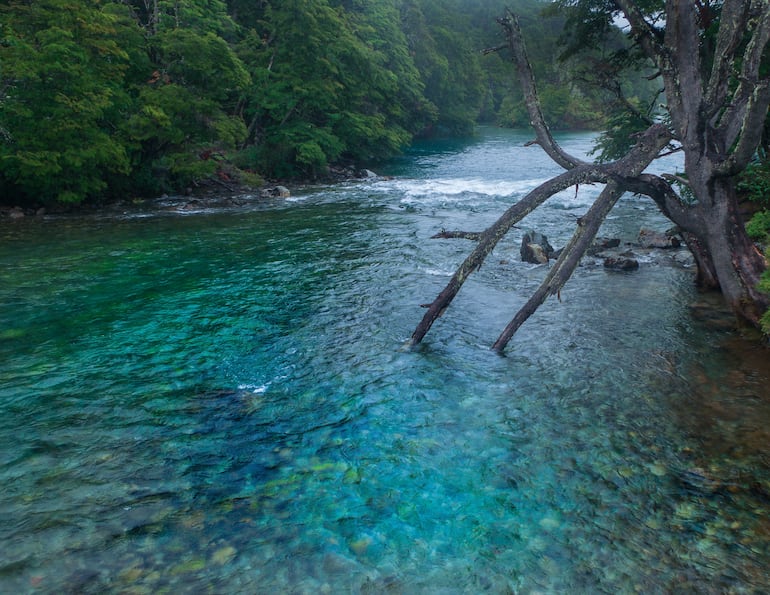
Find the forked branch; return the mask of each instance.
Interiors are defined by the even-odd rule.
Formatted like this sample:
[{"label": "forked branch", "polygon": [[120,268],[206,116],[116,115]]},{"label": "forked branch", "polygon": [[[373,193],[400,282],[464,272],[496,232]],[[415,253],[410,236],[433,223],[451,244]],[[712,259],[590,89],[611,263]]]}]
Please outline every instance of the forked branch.
[{"label": "forked branch", "polygon": [[471,273],[478,269],[497,244],[515,224],[556,193],[577,184],[592,182],[604,182],[607,178],[596,167],[587,164],[566,172],[540,185],[517,203],[513,205],[491,226],[481,233],[478,244],[457,270],[445,288],[430,305],[410,339],[410,345],[419,344],[433,324],[445,311]]},{"label": "forked branch", "polygon": [[637,178],[672,138],[670,132],[663,124],[652,125],[644,134],[640,135],[636,144],[622,159],[611,163],[597,164],[583,162],[565,153],[551,137],[541,112],[533,77],[516,17],[509,12],[500,22],[505,30],[524,89],[531,120],[541,146],[556,162],[568,170],[540,185],[517,203],[508,208],[496,222],[480,234],[477,245],[456,271],[446,286],[429,306],[409,341],[410,346],[419,344],[437,319],[444,313],[471,273],[478,269],[497,244],[515,224],[555,194],[572,186],[593,182],[608,184],[586,215],[580,219],[576,232],[540,287],[501,334],[493,348],[501,352],[520,325],[544,302],[548,295],[556,293],[570,277],[607,215],[633,179]]},{"label": "forked branch", "polygon": [[[618,161],[604,164],[583,164],[557,176],[539,186],[518,202],[510,207],[494,224],[481,233],[479,243],[457,270],[444,289],[430,305],[414,332],[409,343],[413,346],[421,342],[435,321],[444,313],[471,273],[478,269],[497,244],[515,224],[558,192],[575,185],[589,183],[607,183],[615,179],[613,185],[625,190],[627,181],[639,176],[671,138],[668,130],[663,125],[654,125],[645,132],[628,154]],[[617,198],[608,205],[607,211],[601,206],[591,209],[585,217],[581,218],[583,229],[578,229],[573,240],[573,250],[565,250],[551,273],[562,285],[569,277],[607,214]],[[543,298],[521,322],[534,312],[547,296],[547,291]],[[596,201],[603,204],[607,196],[604,191]]]},{"label": "forked branch", "polygon": [[492,347],[496,351],[500,352],[505,348],[515,332],[545,301],[549,295],[557,294],[570,277],[578,265],[583,255],[590,246],[598,231],[601,224],[624,191],[616,182],[610,181],[605,187],[586,215],[580,218],[575,232],[571,240],[561,253],[555,264],[539,287],[506,327]]}]

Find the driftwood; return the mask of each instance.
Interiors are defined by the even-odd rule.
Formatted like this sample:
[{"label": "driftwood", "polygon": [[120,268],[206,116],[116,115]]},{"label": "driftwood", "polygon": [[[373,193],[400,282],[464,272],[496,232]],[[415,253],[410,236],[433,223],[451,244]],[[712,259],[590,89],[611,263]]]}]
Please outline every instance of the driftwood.
[{"label": "driftwood", "polygon": [[[664,125],[654,125],[638,138],[636,145],[620,160],[604,164],[587,163],[568,154],[556,143],[549,131],[542,114],[531,68],[526,54],[517,18],[509,13],[498,21],[505,31],[508,42],[524,92],[531,121],[537,137],[535,143],[541,146],[551,158],[567,170],[563,173],[540,185],[511,207],[493,224],[479,235],[476,247],[459,267],[444,289],[428,307],[408,343],[413,346],[420,343],[433,324],[445,311],[471,273],[478,269],[497,244],[515,224],[555,194],[570,187],[588,183],[605,183],[605,187],[594,204],[584,216],[579,219],[575,233],[538,289],[514,317],[494,344],[493,349],[502,351],[518,328],[533,314],[549,295],[557,294],[575,270],[582,256],[591,244],[601,224],[622,194],[635,184],[637,190],[655,190],[665,203],[665,190],[656,186],[659,178],[639,180],[639,175],[671,140],[671,133]],[[461,237],[455,236],[438,234],[438,237]],[[488,51],[498,51],[502,46]]]},{"label": "driftwood", "polygon": [[475,232],[456,230],[451,231],[443,230],[438,233],[432,236],[431,235],[431,239],[456,239],[454,238],[467,239],[477,241],[481,239],[481,232]]}]

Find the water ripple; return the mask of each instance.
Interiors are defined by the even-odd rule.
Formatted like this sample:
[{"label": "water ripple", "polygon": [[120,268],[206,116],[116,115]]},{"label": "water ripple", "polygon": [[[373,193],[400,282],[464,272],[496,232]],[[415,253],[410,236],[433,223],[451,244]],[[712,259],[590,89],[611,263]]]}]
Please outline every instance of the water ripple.
[{"label": "water ripple", "polygon": [[[716,310],[692,289],[688,271],[647,265],[632,275],[614,275],[592,266],[580,267],[557,299],[548,300],[516,336],[504,358],[489,352],[489,346],[548,270],[517,260],[519,236],[528,225],[545,231],[556,245],[568,239],[573,221],[598,189],[564,192],[502,242],[417,349],[401,349],[423,311],[468,252],[470,242],[429,240],[441,228],[479,230],[553,170],[522,144],[526,135],[494,129],[481,138],[432,150],[425,147],[391,167],[398,177],[309,190],[295,203],[182,217],[45,221],[46,231],[17,228],[0,248],[0,497],[0,590],[6,592],[448,592],[761,592],[768,583],[770,381],[766,353],[746,348],[745,340],[692,314]],[[660,223],[654,207],[623,198],[605,231],[631,239],[642,222]],[[587,134],[563,139],[577,153],[591,145]]]}]

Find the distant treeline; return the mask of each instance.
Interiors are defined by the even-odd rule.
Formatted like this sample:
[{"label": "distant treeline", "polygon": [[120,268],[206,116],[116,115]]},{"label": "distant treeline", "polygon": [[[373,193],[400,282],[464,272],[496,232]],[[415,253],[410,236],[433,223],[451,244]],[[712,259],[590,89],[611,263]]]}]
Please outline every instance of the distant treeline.
[{"label": "distant treeline", "polygon": [[12,0],[0,3],[0,202],[24,204],[90,201],[174,192],[206,179],[258,185],[260,178],[319,178],[333,165],[368,163],[395,154],[419,135],[470,133],[477,122],[525,127],[528,118],[506,53],[481,54],[480,50],[502,43],[496,19],[508,4],[521,15],[548,120],[556,128],[595,127],[604,122],[603,97],[576,84],[579,65],[557,60],[562,18],[541,15],[544,3],[534,0],[89,0]]}]

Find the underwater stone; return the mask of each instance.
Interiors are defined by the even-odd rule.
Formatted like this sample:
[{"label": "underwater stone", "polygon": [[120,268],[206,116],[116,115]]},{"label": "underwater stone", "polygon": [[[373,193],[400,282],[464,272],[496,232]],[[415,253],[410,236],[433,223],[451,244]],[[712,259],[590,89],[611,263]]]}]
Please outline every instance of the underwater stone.
[{"label": "underwater stone", "polygon": [[549,242],[546,236],[538,232],[530,230],[523,237],[520,249],[520,256],[522,261],[534,264],[546,264],[550,259],[555,257],[556,252]]},{"label": "underwater stone", "polygon": [[620,257],[608,257],[604,259],[603,265],[606,269],[627,271],[630,270],[635,270],[639,268],[639,263],[636,259],[619,256]]},{"label": "underwater stone", "polygon": [[237,551],[234,547],[230,546],[225,546],[215,551],[211,558],[212,562],[219,565],[224,565],[228,563],[233,560],[237,553]]},{"label": "underwater stone", "polygon": [[365,555],[368,549],[372,543],[372,539],[368,536],[364,536],[360,538],[355,540],[354,540],[349,543],[350,548],[357,556],[361,556]]}]

